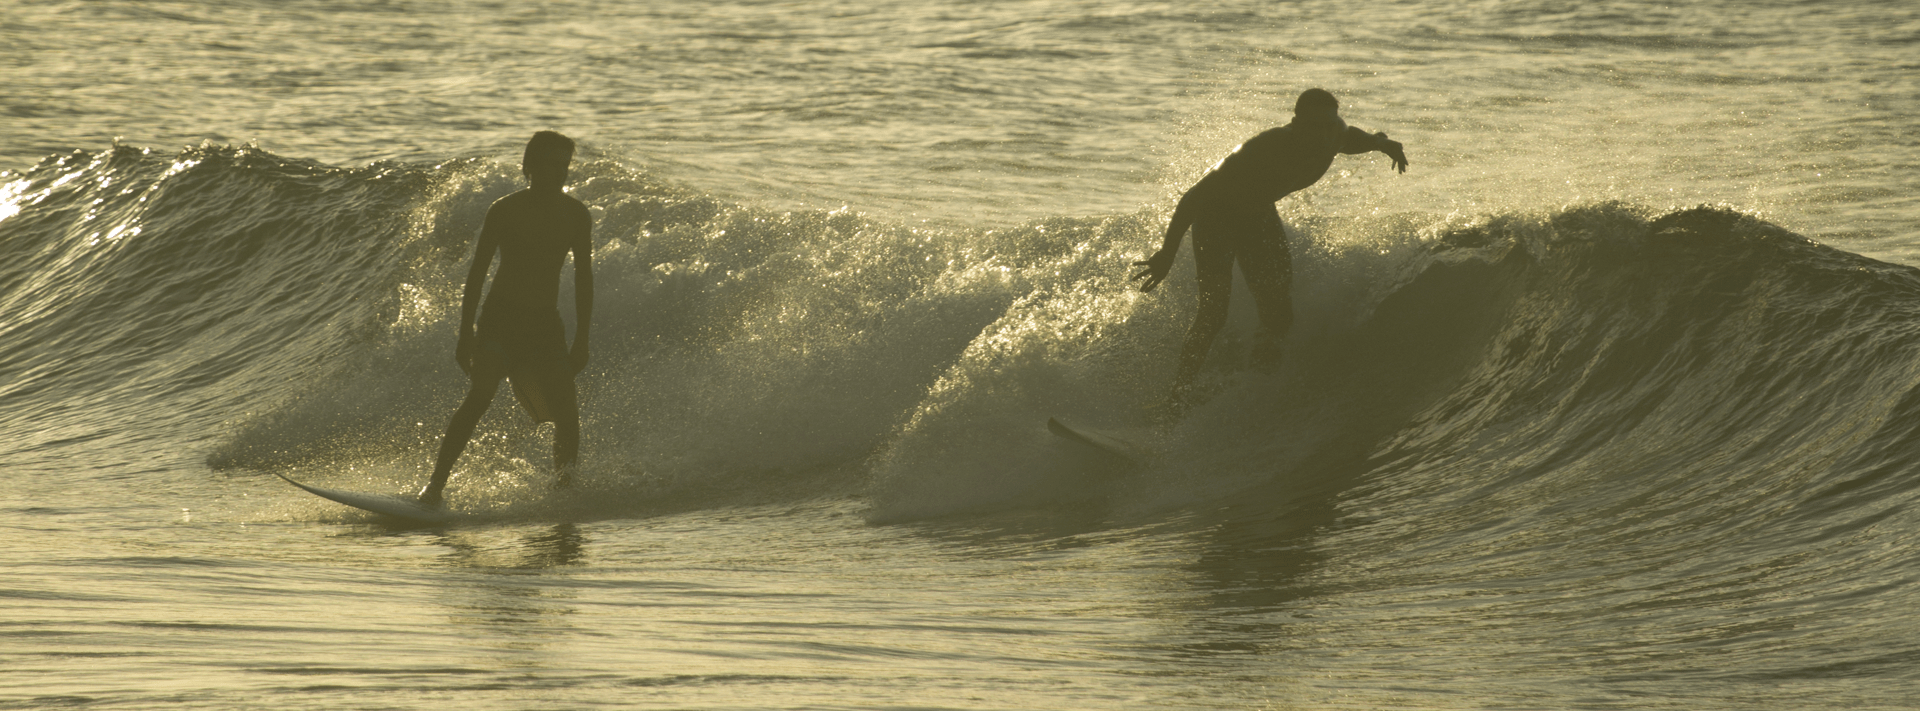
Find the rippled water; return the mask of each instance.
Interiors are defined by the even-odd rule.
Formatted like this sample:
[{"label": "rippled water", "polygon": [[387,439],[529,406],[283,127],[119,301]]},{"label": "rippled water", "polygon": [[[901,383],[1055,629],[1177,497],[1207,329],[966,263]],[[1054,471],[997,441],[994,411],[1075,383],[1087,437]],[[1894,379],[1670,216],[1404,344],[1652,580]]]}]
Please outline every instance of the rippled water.
[{"label": "rippled water", "polygon": [[1779,214],[1792,227],[1823,237],[1911,239],[1916,160],[1908,117],[1915,112],[1915,12],[1898,0],[1831,7],[1796,3],[1399,3],[1356,15],[1349,3],[1167,5],[1034,1],[982,3],[554,3],[486,6],[467,3],[55,3],[15,6],[5,32],[14,46],[4,158],[18,168],[74,147],[93,151],[115,137],[144,146],[251,141],[281,154],[337,163],[515,155],[530,126],[558,127],[612,157],[661,168],[676,180],[781,207],[800,203],[978,223],[1115,212],[1169,197],[1239,140],[1279,122],[1301,87],[1324,86],[1342,96],[1351,122],[1404,138],[1419,169],[1382,187],[1370,207],[1483,211],[1617,197],[1674,205],[1727,202]]}]

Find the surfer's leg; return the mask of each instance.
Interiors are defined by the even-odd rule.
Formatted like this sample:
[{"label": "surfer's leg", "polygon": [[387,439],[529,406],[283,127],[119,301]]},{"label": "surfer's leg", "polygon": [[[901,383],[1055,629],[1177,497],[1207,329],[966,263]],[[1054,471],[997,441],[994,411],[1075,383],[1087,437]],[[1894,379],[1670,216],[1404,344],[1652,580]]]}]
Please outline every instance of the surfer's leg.
[{"label": "surfer's leg", "polygon": [[1256,233],[1250,236],[1239,252],[1237,262],[1257,306],[1261,325],[1252,349],[1251,359],[1255,367],[1269,371],[1277,367],[1283,354],[1285,340],[1293,321],[1293,308],[1291,298],[1291,263],[1286,233],[1277,214],[1269,214],[1262,220]]},{"label": "surfer's leg", "polygon": [[491,404],[504,373],[504,364],[498,352],[484,348],[474,358],[471,386],[465,398],[451,418],[436,459],[435,468],[429,483],[419,494],[419,501],[424,505],[435,508],[440,504],[443,491],[452,469],[468,443],[479,421]]},{"label": "surfer's leg", "polygon": [[555,427],[554,440],[554,466],[557,475],[556,486],[570,486],[577,462],[580,442],[580,424],[577,403],[577,389],[572,379],[569,375],[556,374],[546,389]]},{"label": "surfer's leg", "polygon": [[420,494],[419,499],[423,505],[437,506],[452,469],[468,443],[480,419],[484,415],[496,393],[499,381],[495,379],[476,379],[463,402],[451,418],[436,459],[435,469],[429,483]]},{"label": "surfer's leg", "polygon": [[1209,225],[1195,225],[1193,240],[1198,287],[1196,316],[1185,339],[1177,368],[1170,401],[1178,402],[1196,379],[1214,339],[1227,322],[1231,295],[1234,254],[1233,245],[1216,232],[1219,228]]}]

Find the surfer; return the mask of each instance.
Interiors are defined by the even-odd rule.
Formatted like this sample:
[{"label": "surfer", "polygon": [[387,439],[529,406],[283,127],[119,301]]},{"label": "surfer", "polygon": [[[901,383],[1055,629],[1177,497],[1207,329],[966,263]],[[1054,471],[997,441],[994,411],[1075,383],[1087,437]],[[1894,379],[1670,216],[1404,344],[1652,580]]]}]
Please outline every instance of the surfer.
[{"label": "surfer", "polygon": [[1183,344],[1168,405],[1174,412],[1181,408],[1214,339],[1227,320],[1233,268],[1236,262],[1255,300],[1261,323],[1252,353],[1255,366],[1270,369],[1278,364],[1293,316],[1290,293],[1291,267],[1286,234],[1275,206],[1277,200],[1313,184],[1325,174],[1336,155],[1380,151],[1392,159],[1394,167],[1403,174],[1409,165],[1401,143],[1348,125],[1338,116],[1338,102],[1332,94],[1316,87],[1299,95],[1290,124],[1265,131],[1239,146],[1182,196],[1173,214],[1161,248],[1149,258],[1133,265],[1146,268],[1132,277],[1149,293],[1171,273],[1184,234],[1192,227],[1198,290],[1198,311]]},{"label": "surfer", "polygon": [[[574,378],[587,364],[593,295],[591,215],[583,204],[563,191],[574,149],[573,141],[554,131],[540,131],[526,144],[522,169],[531,186],[493,202],[485,217],[465,286],[455,359],[471,380],[470,390],[452,417],[440,447],[432,478],[418,496],[422,505],[437,507],[452,469],[492,401],[502,378],[509,380],[517,400],[536,422],[554,422],[554,463],[560,486],[569,484],[579,447],[580,429]],[[573,258],[576,329],[570,350],[557,306],[562,262],[570,252]],[[480,312],[480,296],[497,253],[500,263]]]}]

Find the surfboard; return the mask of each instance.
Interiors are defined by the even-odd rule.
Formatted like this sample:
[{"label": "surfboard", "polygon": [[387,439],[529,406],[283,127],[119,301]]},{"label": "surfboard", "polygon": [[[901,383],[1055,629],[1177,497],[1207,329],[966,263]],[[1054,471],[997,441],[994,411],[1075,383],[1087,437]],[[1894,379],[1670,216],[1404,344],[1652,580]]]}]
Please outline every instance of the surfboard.
[{"label": "surfboard", "polygon": [[362,510],[419,523],[440,523],[452,520],[453,516],[445,511],[425,507],[413,500],[397,496],[332,489],[308,485],[276,472],[279,477],[298,488],[326,499]]},{"label": "surfboard", "polygon": [[1083,445],[1132,465],[1140,465],[1148,460],[1149,454],[1146,450],[1124,439],[1098,429],[1068,424],[1057,418],[1049,418],[1048,429],[1056,436]]}]

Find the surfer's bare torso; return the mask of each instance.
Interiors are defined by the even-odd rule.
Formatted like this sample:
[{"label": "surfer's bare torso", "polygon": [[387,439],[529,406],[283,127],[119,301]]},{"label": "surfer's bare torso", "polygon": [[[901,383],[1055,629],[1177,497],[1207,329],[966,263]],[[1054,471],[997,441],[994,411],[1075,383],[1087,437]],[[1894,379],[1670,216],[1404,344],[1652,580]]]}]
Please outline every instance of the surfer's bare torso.
[{"label": "surfer's bare torso", "polygon": [[484,252],[490,247],[498,251],[499,265],[488,288],[479,328],[484,332],[502,328],[513,330],[531,320],[550,316],[556,318],[562,265],[571,251],[590,249],[591,216],[583,204],[562,192],[526,189],[499,199],[488,211],[479,248]]}]

